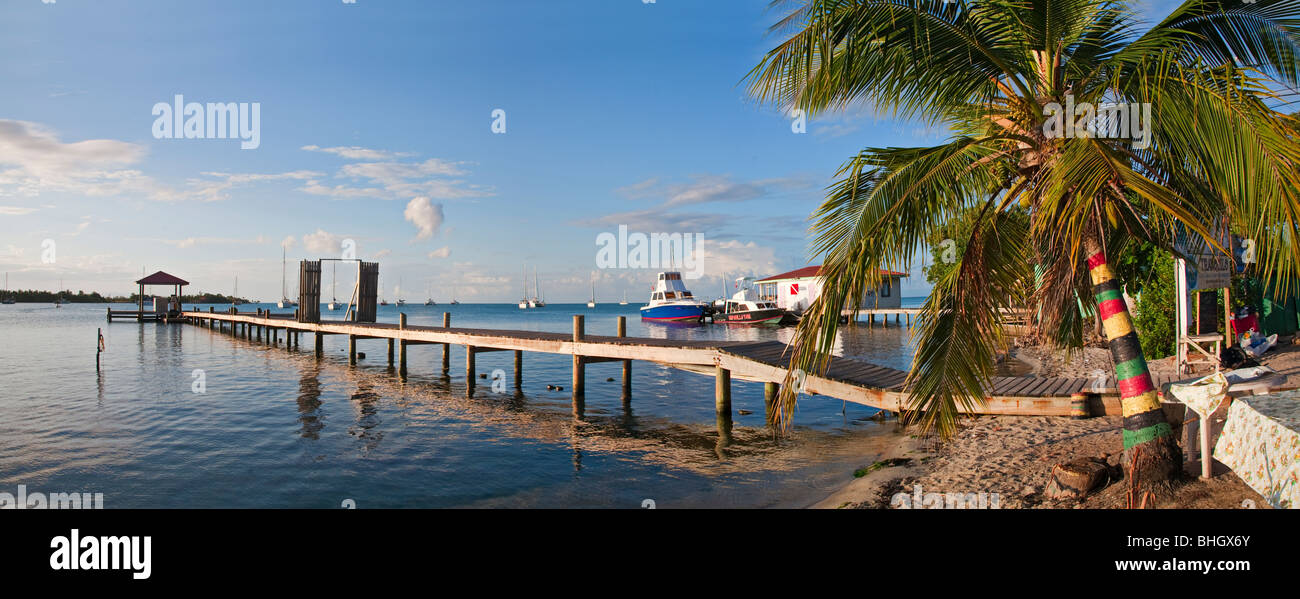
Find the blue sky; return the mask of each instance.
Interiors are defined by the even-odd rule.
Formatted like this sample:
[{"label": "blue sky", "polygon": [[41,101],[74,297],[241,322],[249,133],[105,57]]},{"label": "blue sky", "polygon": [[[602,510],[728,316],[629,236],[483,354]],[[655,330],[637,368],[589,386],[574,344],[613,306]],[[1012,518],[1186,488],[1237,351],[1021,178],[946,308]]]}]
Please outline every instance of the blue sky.
[{"label": "blue sky", "polygon": [[[933,144],[940,139],[912,125],[861,113],[810,120],[805,134],[792,133],[789,118],[748,98],[739,82],[775,41],[765,30],[777,17],[764,0],[581,0],[446,2],[361,0],[193,1],[105,0],[5,1],[0,32],[0,266],[14,288],[71,288],[126,294],[142,271],[166,270],[192,281],[192,289],[229,292],[238,276],[240,295],[268,300],[279,297],[281,246],[294,258],[336,256],[343,239],[355,240],[360,257],[380,261],[384,295],[422,301],[430,284],[441,302],[456,288],[461,301],[514,301],[520,294],[520,268],[537,266],[550,301],[586,301],[594,271],[602,298],[644,300],[653,271],[595,269],[596,236],[626,224],[632,231],[701,234],[706,240],[698,294],[717,294],[723,281],[744,274],[769,275],[808,264],[807,219],[839,164],[865,146]],[[153,108],[181,93],[187,102],[257,102],[260,107],[260,146],[247,150],[231,139],[155,139]],[[903,294],[923,295],[927,290],[917,264]],[[505,134],[492,133],[493,110],[505,110]],[[42,261],[44,240],[55,241],[54,263]]]}]

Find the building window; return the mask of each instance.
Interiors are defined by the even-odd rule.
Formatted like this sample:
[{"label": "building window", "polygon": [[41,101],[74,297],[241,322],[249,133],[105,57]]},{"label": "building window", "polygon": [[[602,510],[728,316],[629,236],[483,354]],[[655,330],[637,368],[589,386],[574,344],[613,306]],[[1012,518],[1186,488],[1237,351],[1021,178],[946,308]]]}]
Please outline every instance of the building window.
[{"label": "building window", "polygon": [[890,297],[891,295],[892,279],[886,279],[881,286],[880,293],[880,297]]}]

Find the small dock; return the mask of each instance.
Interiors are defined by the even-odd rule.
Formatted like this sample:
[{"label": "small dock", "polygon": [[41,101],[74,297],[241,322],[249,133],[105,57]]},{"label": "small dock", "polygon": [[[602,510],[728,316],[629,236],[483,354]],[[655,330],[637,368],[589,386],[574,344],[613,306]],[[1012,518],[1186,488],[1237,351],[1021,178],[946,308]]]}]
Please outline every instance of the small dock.
[{"label": "small dock", "polygon": [[[488,352],[513,351],[514,388],[522,386],[525,351],[572,356],[572,391],[576,403],[585,395],[585,365],[595,363],[621,361],[624,401],[631,399],[631,374],[633,361],[652,362],[715,377],[715,405],[720,425],[731,420],[731,379],[765,383],[766,409],[771,410],[781,384],[785,383],[789,357],[784,342],[729,342],[627,337],[625,316],[618,319],[617,336],[586,335],[583,315],[574,315],[572,333],[465,328],[451,327],[451,313],[443,313],[443,326],[410,326],[402,313],[398,324],[324,320],[317,322],[299,322],[293,313],[249,312],[184,311],[179,318],[185,322],[247,340],[298,350],[304,334],[318,359],[323,357],[323,338],[328,335],[347,335],[349,364],[357,364],[357,340],[386,339],[388,364],[405,377],[410,347],[421,345],[440,345],[442,350],[442,375],[450,373],[450,345],[464,346],[467,393],[473,394],[476,383],[476,355]],[[1086,393],[1088,415],[1120,414],[1118,391],[1110,387],[1096,394],[1094,382],[1088,379],[1028,377],[994,377],[984,405],[976,412],[987,414],[1061,416],[1078,415]],[[834,357],[824,375],[805,375],[802,387],[803,394],[828,397],[897,413],[906,406],[905,372],[850,358]]]}]

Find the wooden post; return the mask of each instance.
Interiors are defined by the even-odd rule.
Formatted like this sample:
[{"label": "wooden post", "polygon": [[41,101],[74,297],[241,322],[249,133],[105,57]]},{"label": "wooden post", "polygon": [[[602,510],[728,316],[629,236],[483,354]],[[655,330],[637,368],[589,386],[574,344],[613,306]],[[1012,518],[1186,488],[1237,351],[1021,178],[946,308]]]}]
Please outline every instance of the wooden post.
[{"label": "wooden post", "polygon": [[[631,397],[631,387],[632,363],[631,359],[622,361],[622,396],[625,401],[630,401]],[[626,337],[626,317],[619,315],[617,323],[617,337]]]},{"label": "wooden post", "polygon": [[467,394],[472,394],[475,386],[476,369],[475,360],[475,347],[466,345],[466,380]]},{"label": "wooden post", "polygon": [[715,366],[715,405],[716,411],[720,414],[725,413],[730,415],[731,411],[731,396],[730,371],[720,366]]},{"label": "wooden post", "polygon": [[514,385],[516,389],[522,389],[523,350],[521,350],[514,350]]},{"label": "wooden post", "polygon": [[730,437],[732,425],[732,415],[730,371],[719,366],[715,366],[715,407],[720,446],[730,444]]},{"label": "wooden post", "polygon": [[317,332],[315,335],[315,355],[317,359],[323,358],[323,342],[324,334]]},{"label": "wooden post", "polygon": [[[574,397],[582,397],[585,393],[585,363],[582,356],[575,349],[572,359],[572,367],[573,371],[572,382],[572,391]],[[576,343],[581,341],[584,336],[584,319],[583,315],[573,315],[573,341]]]},{"label": "wooden post", "polygon": [[[450,343],[443,343],[442,364],[442,371],[444,376],[448,376],[450,365]],[[443,317],[443,328],[450,328],[451,322],[451,316],[449,312],[444,312]],[[515,377],[518,378],[518,373]]]},{"label": "wooden post", "polygon": [[773,422],[773,414],[776,407],[776,402],[780,389],[780,384],[775,382],[765,382],[764,389],[765,415],[768,422]]},{"label": "wooden post", "polygon": [[[400,344],[399,374],[403,376],[407,375],[407,344],[405,340],[399,340]],[[407,315],[404,313],[399,313],[399,330],[405,330],[407,326]],[[391,366],[392,346],[391,342],[389,347],[390,355],[390,364]]]},{"label": "wooden post", "polygon": [[395,340],[391,338],[387,340],[387,362],[389,367],[392,367],[394,364],[395,354],[395,350],[394,346]]},{"label": "wooden post", "polygon": [[356,344],[357,336],[349,334],[348,337],[349,341],[348,342],[349,364],[355,366],[357,361],[356,354]]},{"label": "wooden post", "polygon": [[1230,287],[1224,287],[1224,305],[1225,311],[1224,334],[1225,340],[1224,349],[1231,348],[1234,340],[1234,334],[1232,324],[1231,293]]}]

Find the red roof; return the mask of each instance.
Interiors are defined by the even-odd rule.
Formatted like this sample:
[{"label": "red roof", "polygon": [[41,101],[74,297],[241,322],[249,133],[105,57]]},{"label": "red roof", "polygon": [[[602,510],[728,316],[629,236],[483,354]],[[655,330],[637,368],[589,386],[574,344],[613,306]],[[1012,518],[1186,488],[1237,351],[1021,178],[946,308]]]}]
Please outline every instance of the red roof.
[{"label": "red roof", "polygon": [[[754,282],[759,283],[781,280],[805,278],[811,278],[820,275],[821,265],[813,265],[769,277]],[[891,271],[878,271],[881,275],[904,277],[909,275],[906,273]]]},{"label": "red roof", "polygon": [[189,285],[189,282],[162,271],[158,271],[153,274],[136,281],[137,284],[148,285]]}]

